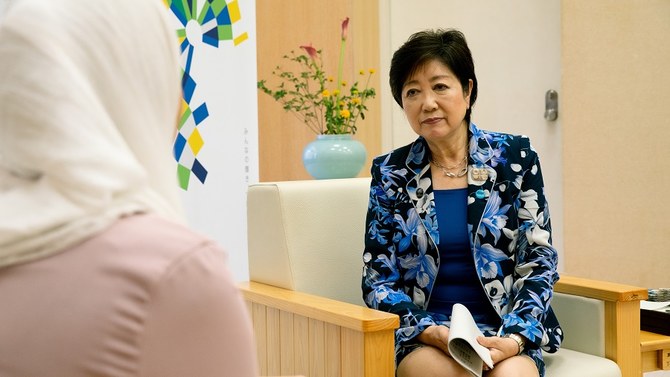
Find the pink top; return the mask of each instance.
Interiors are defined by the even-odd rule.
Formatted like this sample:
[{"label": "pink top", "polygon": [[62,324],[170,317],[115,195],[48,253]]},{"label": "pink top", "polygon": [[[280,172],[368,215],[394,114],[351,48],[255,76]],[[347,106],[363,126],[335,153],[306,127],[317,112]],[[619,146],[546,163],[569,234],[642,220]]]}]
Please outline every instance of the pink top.
[{"label": "pink top", "polygon": [[32,262],[0,269],[0,376],[32,377],[123,376],[189,377],[226,376],[242,377],[257,376],[255,353],[250,320],[242,299],[226,266],[225,253],[213,242],[181,226],[152,215],[137,215],[120,220],[106,231],[64,252]]}]

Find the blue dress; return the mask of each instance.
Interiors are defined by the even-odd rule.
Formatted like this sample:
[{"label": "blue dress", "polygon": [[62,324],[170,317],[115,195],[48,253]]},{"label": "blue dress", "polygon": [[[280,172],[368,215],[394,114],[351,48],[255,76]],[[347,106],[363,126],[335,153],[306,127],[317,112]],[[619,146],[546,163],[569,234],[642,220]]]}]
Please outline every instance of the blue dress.
[{"label": "blue dress", "polygon": [[453,304],[460,303],[469,309],[477,323],[497,327],[502,323],[500,317],[494,310],[477,275],[473,256],[469,242],[467,220],[467,188],[460,189],[440,190],[434,191],[439,237],[438,247],[440,262],[435,284],[428,302],[428,311],[450,318]]}]

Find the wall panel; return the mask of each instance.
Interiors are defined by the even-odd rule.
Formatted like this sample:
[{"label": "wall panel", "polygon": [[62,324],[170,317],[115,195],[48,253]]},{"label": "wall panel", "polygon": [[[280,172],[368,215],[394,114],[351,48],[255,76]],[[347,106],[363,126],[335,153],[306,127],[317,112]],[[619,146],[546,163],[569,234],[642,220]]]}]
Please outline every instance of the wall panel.
[{"label": "wall panel", "polygon": [[565,272],[573,275],[647,287],[669,286],[670,264],[667,248],[670,243],[670,202],[667,198],[667,189],[670,185],[670,147],[666,144],[670,137],[670,72],[667,67],[670,62],[670,2],[666,0],[635,1],[631,0],[610,1],[606,0],[562,0],[562,62],[564,161]]}]

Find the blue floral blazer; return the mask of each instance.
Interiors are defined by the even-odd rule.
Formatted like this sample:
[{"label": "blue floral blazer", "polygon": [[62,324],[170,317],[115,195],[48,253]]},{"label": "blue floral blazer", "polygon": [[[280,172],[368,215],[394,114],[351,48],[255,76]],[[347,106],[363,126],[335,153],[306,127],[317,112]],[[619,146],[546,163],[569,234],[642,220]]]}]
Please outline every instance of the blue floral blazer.
[{"label": "blue floral blazer", "polygon": [[[468,223],[470,243],[477,273],[494,309],[502,318],[502,326],[487,335],[520,333],[529,340],[526,353],[535,360],[542,375],[544,368],[540,348],[553,353],[560,347],[563,335],[550,305],[554,283],[558,280],[556,251],[551,244],[551,228],[538,156],[527,137],[485,131],[469,124]],[[367,216],[362,287],[364,300],[369,307],[399,315],[401,326],[396,333],[396,355],[400,356],[416,343],[415,337],[427,327],[436,324],[449,325],[448,321],[438,318],[426,311],[440,263],[438,250],[439,236],[427,142],[420,136],[415,142],[374,159],[371,170],[372,178]]]}]

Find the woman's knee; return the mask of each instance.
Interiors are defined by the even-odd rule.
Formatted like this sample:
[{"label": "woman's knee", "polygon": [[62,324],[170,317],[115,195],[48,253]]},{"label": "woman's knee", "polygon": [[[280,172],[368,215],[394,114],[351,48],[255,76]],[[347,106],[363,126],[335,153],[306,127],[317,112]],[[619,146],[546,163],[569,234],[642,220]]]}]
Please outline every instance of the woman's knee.
[{"label": "woman's knee", "polygon": [[515,356],[504,360],[495,365],[493,369],[486,373],[486,377],[539,377],[539,373],[535,363],[529,356]]},{"label": "woman's knee", "polygon": [[397,369],[396,377],[470,377],[470,374],[457,363],[449,356],[439,349],[431,346],[426,345],[416,349],[410,353],[402,360]]}]

